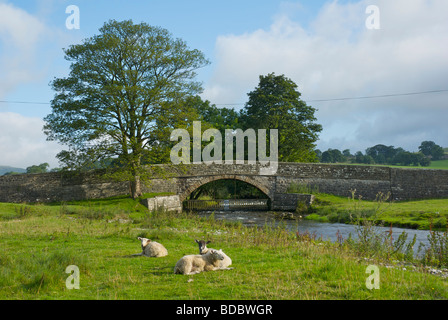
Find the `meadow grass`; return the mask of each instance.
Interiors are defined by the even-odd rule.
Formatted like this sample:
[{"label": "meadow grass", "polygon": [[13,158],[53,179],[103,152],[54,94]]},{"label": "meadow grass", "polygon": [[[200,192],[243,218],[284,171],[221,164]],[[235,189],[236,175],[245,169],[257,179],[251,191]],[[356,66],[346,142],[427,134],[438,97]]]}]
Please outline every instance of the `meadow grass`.
[{"label": "meadow grass", "polygon": [[[122,197],[111,199],[54,204],[48,205],[0,204],[0,299],[47,299],[70,300],[75,299],[126,300],[130,299],[173,300],[225,300],[360,299],[448,299],[447,280],[427,273],[423,267],[417,266],[414,271],[382,266],[380,261],[367,261],[348,245],[317,241],[311,238],[299,237],[283,228],[277,228],[268,225],[264,228],[244,226],[240,223],[218,221],[211,217],[200,217],[191,213],[148,212],[138,201]],[[233,260],[233,270],[207,272],[191,276],[173,274],[174,265],[183,255],[199,253],[194,239],[207,239],[212,241],[210,247],[224,250]],[[169,255],[161,258],[150,258],[131,255],[142,251],[137,236],[146,237],[161,243],[168,249]],[[366,286],[366,269],[369,264],[377,264],[380,270],[380,289],[369,290]],[[70,265],[77,265],[80,271],[80,289],[67,290],[65,268]]]},{"label": "meadow grass", "polygon": [[412,166],[414,165],[406,166],[398,165],[378,164],[370,164],[352,163],[346,162],[342,163],[338,163],[336,164],[346,165],[367,166],[380,166],[396,168],[411,169],[419,168],[422,169],[437,169],[448,170],[448,160],[437,160],[435,161],[431,161],[430,165],[425,167],[418,165],[420,166]]},{"label": "meadow grass", "polygon": [[438,160],[436,161],[432,161],[430,165],[426,168],[433,169],[443,169],[447,170],[448,168],[448,160]]},{"label": "meadow grass", "polygon": [[351,215],[355,212],[362,212],[365,216],[373,218],[377,224],[381,224],[385,226],[390,226],[414,229],[446,231],[448,223],[448,199],[429,199],[409,201],[391,201],[390,199],[381,202],[364,200],[361,198],[344,197],[317,193],[316,199],[311,208],[306,208],[308,214],[305,219],[316,220],[322,222],[352,223]]}]

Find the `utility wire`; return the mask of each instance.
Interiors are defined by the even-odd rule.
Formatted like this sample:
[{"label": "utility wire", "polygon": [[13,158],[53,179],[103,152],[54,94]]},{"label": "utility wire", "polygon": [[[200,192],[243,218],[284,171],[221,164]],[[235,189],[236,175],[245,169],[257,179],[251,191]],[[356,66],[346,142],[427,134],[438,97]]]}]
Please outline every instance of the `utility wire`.
[{"label": "utility wire", "polygon": [[431,90],[433,91],[414,92],[410,93],[394,94],[381,95],[371,96],[351,97],[343,98],[323,99],[315,100],[307,100],[307,102],[317,102],[332,101],[351,100],[362,99],[383,98],[389,97],[406,96],[414,95],[427,94],[433,93],[448,92],[448,90]]},{"label": "utility wire", "polygon": [[[416,92],[406,93],[392,94],[380,95],[368,96],[352,97],[338,98],[326,99],[322,99],[306,100],[306,102],[317,102],[338,101],[343,101],[350,100],[365,99],[384,98],[391,97],[406,96],[415,95],[428,94],[433,93],[448,92],[448,89],[444,89],[442,90],[436,90],[426,91]],[[235,104],[215,104],[218,105],[226,105],[230,106],[235,105],[233,106],[240,105],[244,105],[244,103],[239,103]]]},{"label": "utility wire", "polygon": [[[339,101],[354,100],[365,99],[384,98],[391,97],[406,96],[426,94],[448,92],[448,89],[441,90],[436,90],[416,92],[404,93],[391,94],[379,95],[370,96],[350,97],[341,98],[323,99],[306,100],[306,102],[318,102]],[[21,104],[36,104],[49,105],[49,102],[42,102],[20,101],[12,101],[0,100],[0,103]],[[234,106],[243,105],[246,103],[232,103],[230,104],[214,104],[218,106],[221,105]]]},{"label": "utility wire", "polygon": [[4,103],[17,104],[38,104],[47,105],[51,103],[47,102],[39,102],[23,101],[10,101],[0,100],[0,103]]}]

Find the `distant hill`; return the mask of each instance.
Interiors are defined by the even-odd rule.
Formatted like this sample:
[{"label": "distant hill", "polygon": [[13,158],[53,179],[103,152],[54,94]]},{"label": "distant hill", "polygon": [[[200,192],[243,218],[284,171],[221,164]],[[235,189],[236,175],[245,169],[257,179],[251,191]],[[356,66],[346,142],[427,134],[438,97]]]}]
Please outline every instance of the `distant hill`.
[{"label": "distant hill", "polygon": [[7,166],[0,166],[0,175],[4,175],[5,173],[10,172],[26,173],[26,169],[13,167]]}]

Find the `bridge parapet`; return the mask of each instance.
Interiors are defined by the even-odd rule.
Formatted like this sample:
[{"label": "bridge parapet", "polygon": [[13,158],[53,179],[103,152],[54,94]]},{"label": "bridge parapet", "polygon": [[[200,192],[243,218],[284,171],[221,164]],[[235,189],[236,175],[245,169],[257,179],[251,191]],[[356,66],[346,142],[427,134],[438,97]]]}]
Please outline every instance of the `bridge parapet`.
[{"label": "bridge parapet", "polygon": [[225,175],[260,175],[269,176],[269,174],[261,174],[263,168],[266,168],[266,165],[263,165],[257,162],[256,164],[239,164],[235,163],[231,164],[222,164],[204,163],[183,165],[185,164],[177,165],[156,165],[148,166],[148,169],[157,168],[154,172],[157,176],[159,172],[168,176],[184,177],[189,176]]},{"label": "bridge parapet", "polygon": [[[143,192],[170,192],[178,194],[182,200],[195,189],[208,182],[221,179],[237,179],[253,185],[265,193],[272,201],[276,201],[280,194],[286,194],[289,186],[293,183],[311,186],[315,186],[318,191],[343,196],[350,196],[350,190],[354,189],[366,199],[374,199],[378,192],[391,192],[393,200],[403,200],[433,198],[448,198],[448,170],[418,169],[405,169],[371,166],[295,163],[279,163],[276,173],[272,175],[260,174],[261,164],[202,164],[196,164],[175,166],[171,165],[154,165],[147,168],[154,174],[148,186],[142,186]],[[122,195],[129,192],[129,184],[125,182],[119,182],[103,178],[100,170],[76,175],[61,173],[27,174],[4,176],[0,176],[0,202],[9,202],[62,201],[92,199]]]}]

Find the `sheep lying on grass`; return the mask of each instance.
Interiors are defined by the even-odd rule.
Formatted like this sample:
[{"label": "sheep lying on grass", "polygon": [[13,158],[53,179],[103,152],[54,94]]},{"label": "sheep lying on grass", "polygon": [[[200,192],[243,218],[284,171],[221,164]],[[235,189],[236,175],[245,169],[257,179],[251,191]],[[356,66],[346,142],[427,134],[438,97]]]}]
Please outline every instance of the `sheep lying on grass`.
[{"label": "sheep lying on grass", "polygon": [[[199,248],[199,252],[201,255],[206,254],[209,250],[213,250],[208,248],[207,247],[206,245],[212,241],[198,240],[195,239],[195,242],[198,244]],[[219,267],[222,268],[228,268],[232,263],[232,261],[230,257],[228,257],[221,249],[222,255],[223,253],[224,259],[220,261],[219,262]]]},{"label": "sheep lying on grass", "polygon": [[224,254],[223,256],[222,250],[218,250],[210,249],[206,254],[202,255],[187,255],[181,258],[176,264],[174,269],[174,273],[177,274],[191,275],[199,273],[205,271],[226,270],[230,270],[229,268],[225,268],[219,267],[219,262],[224,259]]},{"label": "sheep lying on grass", "polygon": [[168,252],[166,248],[161,244],[157,242],[153,241],[150,240],[150,239],[138,237],[139,240],[141,241],[142,253],[138,254],[134,254],[136,255],[140,255],[150,257],[160,257],[167,256]]}]

